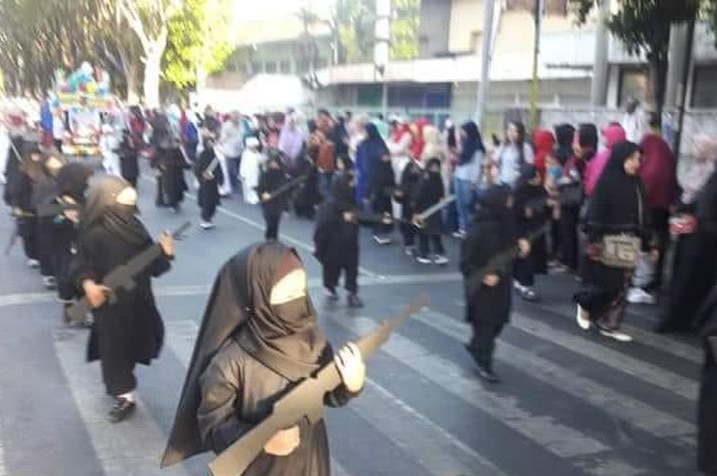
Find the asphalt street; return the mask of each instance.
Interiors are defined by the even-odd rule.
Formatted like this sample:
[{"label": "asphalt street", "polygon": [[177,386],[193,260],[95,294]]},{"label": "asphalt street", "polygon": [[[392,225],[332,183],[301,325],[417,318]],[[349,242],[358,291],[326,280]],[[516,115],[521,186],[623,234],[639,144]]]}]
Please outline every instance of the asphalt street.
[{"label": "asphalt street", "polygon": [[[369,362],[367,385],[362,395],[344,408],[327,410],[333,474],[341,476],[521,476],[525,475],[566,476],[687,476],[695,474],[695,408],[701,353],[695,340],[654,335],[649,331],[658,308],[631,306],[625,330],[635,336],[635,343],[621,344],[576,328],[571,300],[576,284],[571,277],[562,275],[539,277],[540,303],[530,304],[517,301],[511,323],[500,338],[495,371],[504,379],[497,387],[481,383],[463,346],[470,334],[464,319],[460,278],[457,272],[458,242],[446,237],[449,266],[420,265],[404,255],[399,245],[379,246],[372,242],[370,230],[362,230],[360,292],[367,306],[355,311],[346,307],[345,294],[335,305],[325,302],[321,292],[319,264],[311,257],[313,223],[286,215],[281,225],[282,241],[296,247],[306,263],[320,322],[335,347],[356,338],[425,292],[431,304],[407,323]],[[86,330],[64,327],[54,293],[43,291],[38,273],[26,267],[20,245],[0,259],[0,476],[74,475],[206,475],[206,454],[165,471],[157,468],[167,438],[208,291],[220,266],[231,256],[264,236],[260,209],[240,204],[238,198],[226,199],[215,220],[217,229],[200,231],[198,207],[190,196],[179,214],[153,207],[153,181],[140,180],[141,218],[155,235],[191,219],[194,225],[187,237],[178,244],[173,271],[153,283],[167,331],[162,357],[151,366],[139,368],[139,409],[131,419],[114,426],[105,420],[110,401],[103,391],[98,364],[85,364]],[[0,217],[0,237],[8,237],[13,227],[7,212]]]}]

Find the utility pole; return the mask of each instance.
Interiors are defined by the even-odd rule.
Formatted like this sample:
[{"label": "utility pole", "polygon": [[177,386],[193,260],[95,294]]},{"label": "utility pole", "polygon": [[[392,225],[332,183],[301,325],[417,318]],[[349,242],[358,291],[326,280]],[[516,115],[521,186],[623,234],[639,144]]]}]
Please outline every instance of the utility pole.
[{"label": "utility pole", "polygon": [[604,107],[607,102],[607,94],[608,56],[609,36],[607,26],[607,20],[610,14],[610,0],[603,0],[599,5],[600,10],[596,33],[596,39],[593,66],[593,75],[591,85],[591,104],[593,108],[598,107]]},{"label": "utility pole", "polygon": [[478,85],[477,99],[476,122],[482,130],[485,125],[485,118],[486,104],[488,96],[493,48],[493,29],[496,3],[501,0],[484,0],[485,5],[484,12],[484,21],[482,39],[481,68],[481,76]]},{"label": "utility pole", "polygon": [[690,20],[688,24],[687,39],[684,64],[678,98],[679,102],[678,112],[678,128],[675,134],[674,141],[674,154],[676,159],[679,160],[680,149],[682,140],[687,99],[687,94],[690,72],[693,60],[693,47],[697,15],[696,13],[695,17]]},{"label": "utility pole", "polygon": [[533,58],[532,82],[531,89],[530,114],[530,125],[531,129],[537,128],[539,124],[539,113],[538,109],[539,95],[539,66],[540,44],[542,26],[543,8],[544,0],[536,0],[535,13],[535,32]]},{"label": "utility pole", "polygon": [[374,47],[374,76],[380,76],[382,83],[382,113],[385,121],[387,117],[388,101],[388,86],[386,76],[390,52],[390,34],[391,8],[391,0],[376,0],[375,44]]}]

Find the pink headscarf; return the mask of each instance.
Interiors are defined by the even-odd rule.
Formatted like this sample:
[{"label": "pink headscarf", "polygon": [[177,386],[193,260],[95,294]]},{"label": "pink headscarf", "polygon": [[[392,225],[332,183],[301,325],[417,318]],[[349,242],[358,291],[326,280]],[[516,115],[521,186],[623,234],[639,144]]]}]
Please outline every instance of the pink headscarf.
[{"label": "pink headscarf", "polygon": [[618,124],[612,124],[602,129],[602,134],[605,140],[605,149],[599,153],[589,162],[586,170],[585,185],[585,191],[588,196],[591,195],[611,155],[613,146],[618,143],[626,141],[626,133],[622,126]]}]

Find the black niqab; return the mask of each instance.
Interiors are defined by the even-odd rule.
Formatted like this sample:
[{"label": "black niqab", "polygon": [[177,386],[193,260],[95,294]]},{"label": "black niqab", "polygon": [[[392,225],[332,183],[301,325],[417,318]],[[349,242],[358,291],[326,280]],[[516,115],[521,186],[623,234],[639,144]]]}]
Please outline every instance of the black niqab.
[{"label": "black niqab", "polygon": [[136,216],[137,211],[136,206],[130,206],[117,203],[117,197],[125,188],[131,188],[130,184],[122,178],[114,176],[102,176],[92,181],[89,188],[85,209],[81,221],[84,228],[88,229],[94,226],[103,226],[111,233],[119,236],[129,243],[144,244],[151,240],[144,226]]},{"label": "black niqab", "polygon": [[57,176],[57,191],[60,196],[66,195],[69,196],[78,203],[83,203],[85,198],[84,195],[88,185],[88,180],[92,175],[92,171],[84,165],[79,163],[72,163],[63,167],[59,172]]},{"label": "black niqab", "polygon": [[[298,368],[305,373],[300,377],[306,377],[318,367],[319,358],[326,345],[325,337],[317,328],[314,310],[307,293],[304,316],[301,312],[292,315],[297,319],[280,318],[269,303],[268,297],[274,284],[277,266],[286,254],[297,252],[279,243],[265,243],[250,246],[230,259],[221,269],[215,281],[202,320],[180,399],[167,447],[161,463],[162,467],[173,465],[196,454],[211,450],[203,444],[198,427],[197,416],[200,400],[200,378],[215,355],[228,339],[235,337],[240,345],[270,369],[276,365],[276,361],[266,362],[261,359],[278,357],[277,362],[294,360],[296,368],[282,369],[290,374]],[[292,330],[294,335],[285,335]]]}]

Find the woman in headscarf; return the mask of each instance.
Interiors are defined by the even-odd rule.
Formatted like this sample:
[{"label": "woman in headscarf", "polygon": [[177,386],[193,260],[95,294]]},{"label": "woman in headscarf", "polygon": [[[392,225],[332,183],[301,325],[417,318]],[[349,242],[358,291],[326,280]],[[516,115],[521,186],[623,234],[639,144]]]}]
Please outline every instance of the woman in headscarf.
[{"label": "woman in headscarf", "polygon": [[555,126],[555,133],[556,145],[554,155],[560,165],[564,167],[573,154],[573,146],[574,135],[576,131],[575,127],[566,123]]},{"label": "woman in headscarf", "polygon": [[708,174],[707,178],[694,176],[689,171],[681,181],[684,189],[678,209],[678,214],[673,219],[673,231],[678,237],[668,295],[668,303],[656,330],[661,333],[689,331],[696,314],[717,278],[715,266],[706,264],[717,262],[717,173],[714,169],[714,164],[717,159],[717,144],[703,138],[698,144],[696,169]]},{"label": "woman in headscarf", "polygon": [[585,174],[585,191],[588,198],[592,195],[604,169],[610,160],[612,148],[617,144],[626,141],[626,134],[624,129],[618,124],[611,124],[602,130],[604,141],[605,149],[600,152],[588,163]]},{"label": "woman in headscarf", "polygon": [[134,391],[137,384],[134,372],[135,365],[139,363],[146,365],[158,357],[163,341],[164,329],[151,288],[151,279],[168,271],[174,254],[174,241],[170,234],[164,234],[158,239],[162,254],[143,272],[134,279],[136,286],[131,290],[121,291],[113,302],[108,301],[108,289],[101,284],[106,275],[155,244],[136,215],[137,192],[129,183],[118,177],[101,177],[91,183],[85,208],[81,218],[82,225],[78,240],[75,282],[90,303],[95,317],[88,344],[87,361],[100,360],[103,380],[107,393],[116,400],[109,414],[110,421],[115,423],[125,419],[135,410]]},{"label": "woman in headscarf", "polygon": [[623,342],[631,341],[632,337],[619,331],[625,312],[626,294],[634,268],[628,268],[608,266],[601,261],[601,256],[604,236],[620,234],[634,236],[640,239],[642,249],[646,251],[652,249],[651,235],[646,223],[644,192],[638,175],[640,166],[641,152],[636,144],[629,142],[622,142],[612,148],[610,159],[591,198],[586,216],[587,246],[582,289],[574,296],[577,303],[577,322],[582,329],[588,330],[592,323],[596,325],[602,335]]},{"label": "woman in headscarf", "polygon": [[535,274],[545,274],[547,270],[547,246],[545,232],[541,230],[549,219],[547,211],[547,193],[544,187],[539,173],[536,167],[532,165],[524,165],[515,188],[514,208],[518,232],[522,236],[533,236],[530,256],[516,259],[514,269],[514,287],[523,299],[527,301],[534,301],[539,298],[534,288],[535,280]]},{"label": "woman in headscarf", "polygon": [[[298,160],[293,173],[298,177],[305,177],[305,180],[297,186],[293,200],[295,212],[298,217],[304,217],[310,220],[314,218],[316,205],[321,202],[321,196],[318,189],[318,170],[316,166],[316,161],[318,154],[318,148],[306,146]],[[308,123],[309,134],[312,135],[316,132],[317,128],[315,121],[311,120]]]},{"label": "woman in headscarf", "polygon": [[356,181],[351,172],[338,175],[333,185],[331,198],[319,208],[314,236],[315,256],[322,265],[323,271],[323,282],[326,295],[331,300],[337,300],[338,296],[336,291],[342,271],[344,275],[344,286],[348,293],[348,305],[355,308],[362,307],[362,303],[358,295],[358,285],[357,281],[359,261],[359,227],[358,218],[359,206],[355,199],[355,191]]},{"label": "woman in headscarf", "polygon": [[510,253],[517,245],[518,235],[514,220],[510,186],[499,185],[488,188],[478,199],[479,206],[475,215],[475,221],[461,246],[460,270],[463,276],[466,304],[466,320],[472,324],[473,333],[470,343],[465,346],[477,364],[479,376],[490,383],[496,383],[500,381],[493,371],[493,357],[496,339],[509,319],[512,306],[512,292],[511,287],[513,260],[511,256],[505,259],[496,260],[495,258]]},{"label": "woman in headscarf", "polygon": [[535,155],[535,166],[540,174],[541,178],[544,180],[546,176],[547,160],[548,157],[554,155],[555,142],[555,138],[552,132],[546,129],[536,129],[533,134],[533,141],[536,150]]},{"label": "woman in headscarf", "polygon": [[573,146],[573,156],[565,165],[562,176],[557,182],[558,190],[558,200],[560,207],[560,256],[563,266],[573,273],[577,271],[579,258],[578,228],[580,212],[585,197],[584,184],[585,171],[588,163],[592,160],[596,153],[598,144],[597,128],[592,124],[580,124],[578,130],[575,134]]},{"label": "woman in headscarf", "polygon": [[[162,463],[164,467],[205,451],[221,452],[270,415],[273,404],[293,386],[333,362],[344,382],[324,397],[324,404],[335,407],[342,406],[361,391],[366,376],[363,360],[357,347],[350,343],[335,356],[324,334],[318,327],[315,311],[308,293],[306,272],[296,251],[276,242],[251,246],[229,260],[219,272],[201,325],[170,438]],[[312,423],[303,419],[294,426],[280,431],[269,440],[259,455],[242,474],[248,476],[294,475],[299,476],[327,476],[331,473],[327,431],[323,419]]]},{"label": "woman in headscarf", "polygon": [[132,140],[131,134],[126,128],[122,132],[122,140],[120,141],[119,148],[120,172],[122,177],[130,183],[133,187],[137,188],[137,180],[139,176],[138,150]]},{"label": "woman in headscarf", "polygon": [[[366,139],[359,145],[357,153],[357,162],[360,159],[366,173],[366,194],[373,212],[389,218],[392,214],[392,207],[391,198],[395,182],[394,171],[389,150],[380,135],[374,123],[368,123],[366,127]],[[382,245],[391,243],[390,235],[393,229],[392,225],[380,223],[374,227],[374,240]]]},{"label": "woman in headscarf", "polygon": [[470,120],[461,126],[459,139],[460,145],[456,167],[453,175],[454,179],[454,189],[456,196],[456,205],[458,213],[458,229],[454,236],[458,238],[464,238],[472,221],[472,212],[474,208],[477,189],[478,185],[481,181],[482,166],[486,150],[480,133],[477,124]]},{"label": "woman in headscarf", "polygon": [[423,151],[426,144],[424,136],[424,130],[430,123],[426,119],[420,118],[410,125],[410,129],[413,139],[411,146],[411,153],[414,161],[421,162]]}]

